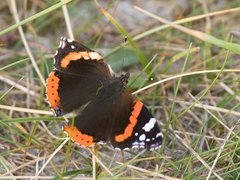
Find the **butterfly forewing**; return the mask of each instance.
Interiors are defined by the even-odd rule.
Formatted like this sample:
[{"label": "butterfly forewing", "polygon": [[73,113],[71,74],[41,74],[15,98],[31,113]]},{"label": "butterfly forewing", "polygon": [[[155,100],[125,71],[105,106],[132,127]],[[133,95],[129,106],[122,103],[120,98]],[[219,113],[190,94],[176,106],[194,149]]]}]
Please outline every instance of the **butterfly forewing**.
[{"label": "butterfly forewing", "polygon": [[54,70],[50,73],[46,83],[46,93],[48,101],[51,107],[55,112],[57,116],[65,114],[70,112],[83,105],[89,101],[94,97],[96,93],[98,88],[100,88],[103,82],[111,78],[111,71],[106,63],[104,63],[100,54],[90,49],[75,41],[70,40],[65,38],[61,38],[60,44],[54,58]]}]

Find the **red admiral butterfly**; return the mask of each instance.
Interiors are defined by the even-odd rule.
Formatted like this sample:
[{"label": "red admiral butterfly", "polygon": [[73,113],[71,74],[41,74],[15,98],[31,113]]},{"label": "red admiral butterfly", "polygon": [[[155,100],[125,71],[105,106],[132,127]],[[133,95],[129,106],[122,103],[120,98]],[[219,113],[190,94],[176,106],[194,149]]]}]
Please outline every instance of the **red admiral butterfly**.
[{"label": "red admiral butterfly", "polygon": [[48,101],[56,116],[60,116],[75,111],[77,115],[76,116],[73,123],[63,127],[67,135],[76,143],[82,146],[87,147],[91,146],[98,142],[110,142],[113,147],[121,149],[136,148],[145,148],[151,150],[159,148],[162,142],[162,134],[156,120],[151,114],[141,101],[137,100],[133,95],[126,90],[126,86],[129,78],[129,73],[124,74],[119,77],[115,76],[110,66],[104,62],[102,56],[96,52],[75,41],[62,37],[54,58],[54,68],[50,73],[46,81],[46,93]]}]

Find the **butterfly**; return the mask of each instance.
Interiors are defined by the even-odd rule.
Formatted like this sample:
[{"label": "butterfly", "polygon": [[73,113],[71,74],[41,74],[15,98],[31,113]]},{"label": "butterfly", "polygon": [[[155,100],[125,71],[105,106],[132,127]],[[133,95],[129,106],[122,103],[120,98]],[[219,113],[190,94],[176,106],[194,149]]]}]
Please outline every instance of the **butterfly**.
[{"label": "butterfly", "polygon": [[73,112],[77,113],[73,121],[63,127],[64,132],[70,137],[72,141],[84,147],[89,147],[99,142],[106,142],[111,144],[114,148],[122,150],[132,148],[145,148],[149,150],[157,149],[161,146],[163,135],[155,119],[143,103],[131,94],[127,89],[127,85],[129,77],[129,73],[116,76],[111,68],[103,59],[99,53],[85,46],[80,43],[64,37],[62,37],[58,48],[54,57],[54,68],[50,73],[46,81],[46,94],[49,105],[54,112],[56,116],[61,116]]}]

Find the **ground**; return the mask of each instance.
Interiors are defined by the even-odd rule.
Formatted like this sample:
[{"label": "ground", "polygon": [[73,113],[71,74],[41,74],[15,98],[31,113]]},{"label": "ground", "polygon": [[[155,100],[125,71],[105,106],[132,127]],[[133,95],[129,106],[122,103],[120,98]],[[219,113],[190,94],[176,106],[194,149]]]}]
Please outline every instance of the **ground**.
[{"label": "ground", "polygon": [[[236,0],[209,0],[189,1],[183,0],[159,1],[155,0],[145,1],[141,0],[127,1],[75,1],[68,0],[56,1],[31,1],[9,0],[1,3],[0,8],[0,172],[0,179],[32,179],[88,178],[145,179],[149,178],[168,179],[240,179],[240,141],[239,108],[240,39],[239,20],[240,2]],[[164,137],[162,147],[156,151],[136,150],[129,150],[122,152],[115,150],[108,144],[98,145],[94,148],[84,148],[74,144],[67,139],[61,128],[67,122],[61,117],[54,117],[46,101],[45,90],[45,80],[53,66],[53,57],[59,43],[61,36],[72,38],[101,53],[106,61],[116,73],[130,72],[130,80],[127,88],[148,107],[156,119],[162,130]]]}]

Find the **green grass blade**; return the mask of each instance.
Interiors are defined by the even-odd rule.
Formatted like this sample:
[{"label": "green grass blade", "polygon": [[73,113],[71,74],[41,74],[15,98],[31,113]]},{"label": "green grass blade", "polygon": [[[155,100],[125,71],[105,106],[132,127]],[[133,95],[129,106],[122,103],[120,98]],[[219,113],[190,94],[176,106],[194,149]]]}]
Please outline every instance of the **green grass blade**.
[{"label": "green grass blade", "polygon": [[0,32],[0,36],[9,32],[25,24],[34,20],[55,10],[72,1],[73,0],[63,0],[58,3],[34,15],[23,20],[18,23],[14,24],[7,28],[1,31]]},{"label": "green grass blade", "polygon": [[[145,65],[146,67],[148,63],[148,61],[144,54],[137,46],[133,39],[131,37],[119,23],[104,9],[100,6],[96,0],[95,1],[98,6],[100,10],[109,20],[117,29],[120,33],[127,37],[128,40],[130,45],[132,46],[135,52],[138,56],[141,64],[144,69]],[[146,68],[146,73],[149,74],[151,70],[151,68]]]}]

